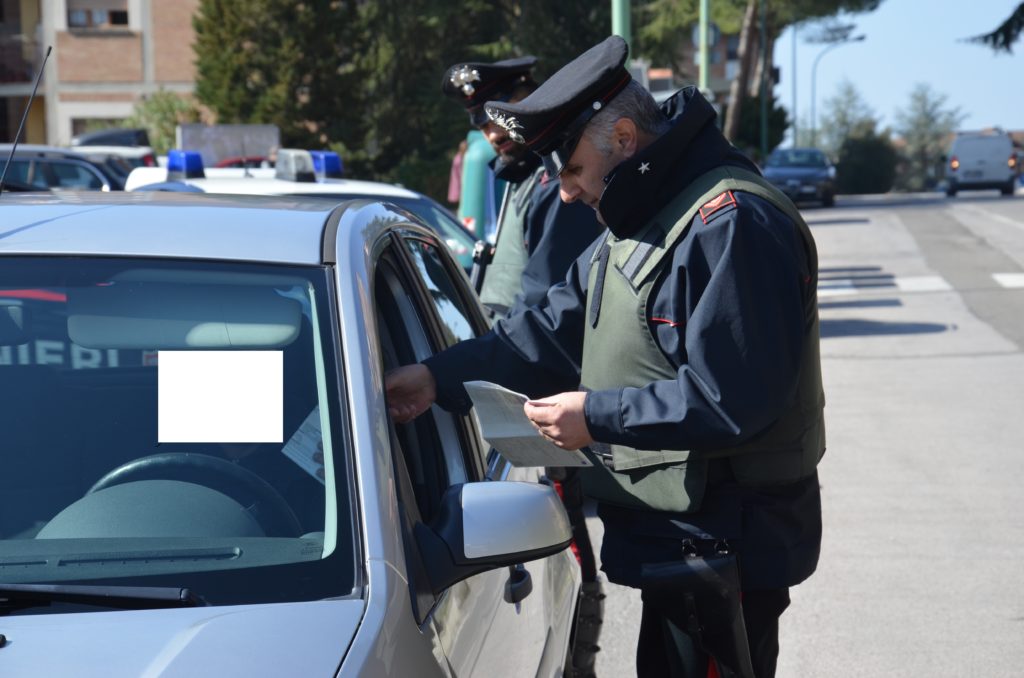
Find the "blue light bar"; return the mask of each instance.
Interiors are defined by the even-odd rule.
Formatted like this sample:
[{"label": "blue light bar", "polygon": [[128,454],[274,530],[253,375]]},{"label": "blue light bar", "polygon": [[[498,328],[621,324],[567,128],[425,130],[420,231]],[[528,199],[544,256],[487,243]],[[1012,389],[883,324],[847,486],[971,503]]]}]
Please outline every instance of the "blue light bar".
[{"label": "blue light bar", "polygon": [[188,151],[177,149],[173,149],[168,152],[167,167],[167,180],[172,181],[190,178],[205,178],[205,174],[201,154],[196,151]]},{"label": "blue light bar", "polygon": [[313,160],[314,170],[318,179],[327,178],[342,178],[343,174],[343,163],[338,153],[331,151],[310,151]]}]

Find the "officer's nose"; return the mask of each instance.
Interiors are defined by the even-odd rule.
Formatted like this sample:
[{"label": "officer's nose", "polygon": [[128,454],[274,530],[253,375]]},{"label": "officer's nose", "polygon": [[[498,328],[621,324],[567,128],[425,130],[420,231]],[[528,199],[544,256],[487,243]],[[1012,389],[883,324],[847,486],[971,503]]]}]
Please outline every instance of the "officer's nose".
[{"label": "officer's nose", "polygon": [[572,203],[579,197],[580,193],[579,186],[569,177],[562,176],[560,179],[560,185],[559,189],[560,199],[565,203]]}]

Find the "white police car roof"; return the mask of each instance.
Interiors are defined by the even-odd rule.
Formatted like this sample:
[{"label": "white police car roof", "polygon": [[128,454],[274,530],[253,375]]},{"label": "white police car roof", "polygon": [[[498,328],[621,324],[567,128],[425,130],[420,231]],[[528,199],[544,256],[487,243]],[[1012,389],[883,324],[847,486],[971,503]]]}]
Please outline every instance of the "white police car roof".
[{"label": "white police car roof", "polygon": [[300,197],[235,196],[160,192],[57,192],[46,194],[4,193],[0,201],[0,257],[12,254],[130,256],[238,260],[299,264],[319,264],[322,260],[322,239],[325,226],[337,204]]},{"label": "white police car roof", "polygon": [[[320,182],[289,181],[275,178],[275,169],[265,168],[248,169],[250,176],[246,176],[244,168],[206,168],[206,178],[187,178],[174,180],[209,193],[247,195],[267,195],[322,194],[328,196],[351,195],[381,197],[418,198],[418,193],[402,187],[376,182],[348,179],[326,179]],[[145,190],[145,186],[167,181],[167,169],[162,167],[142,167],[133,169],[125,183],[125,191]]]}]

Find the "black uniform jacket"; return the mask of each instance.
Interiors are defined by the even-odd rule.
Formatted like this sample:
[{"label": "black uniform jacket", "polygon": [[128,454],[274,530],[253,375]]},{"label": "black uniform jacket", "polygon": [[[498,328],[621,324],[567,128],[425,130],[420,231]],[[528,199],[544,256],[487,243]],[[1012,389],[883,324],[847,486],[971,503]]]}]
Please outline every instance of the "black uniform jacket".
[{"label": "black uniform jacket", "polygon": [[[754,195],[737,192],[734,204],[694,217],[689,233],[677,243],[652,290],[649,327],[659,347],[678,370],[675,380],[658,381],[641,388],[622,388],[590,392],[584,405],[588,428],[594,440],[646,449],[723,448],[752,438],[780,415],[785,396],[795,390],[803,339],[802,286],[809,277],[806,255],[794,224],[779,210]],[[793,485],[761,489],[739,488],[727,478],[708,488],[703,507],[695,513],[677,515],[600,506],[605,525],[602,564],[611,581],[638,586],[641,563],[679,558],[679,539],[689,535],[738,538],[745,590],[790,586],[806,578],[816,567],[821,535],[819,493],[816,475]],[[590,261],[596,240],[541,303],[500,320],[487,336],[457,345],[425,362],[437,381],[438,403],[449,410],[468,411],[470,404],[461,382],[483,378],[535,397],[578,389]],[[726,141],[714,124],[714,110],[694,88],[686,88],[662,106],[673,124],[671,129],[613,172],[599,206],[608,227],[619,237],[629,237],[696,177],[723,163],[759,171]]]},{"label": "black uniform jacket", "polygon": [[[534,185],[525,218],[524,237],[528,259],[521,277],[522,288],[509,312],[510,314],[541,302],[550,288],[564,279],[570,266],[604,229],[597,221],[593,210],[581,203],[564,204],[559,197],[559,182],[545,175]],[[531,176],[540,164],[540,157],[529,152],[524,159],[512,164],[502,164],[496,158],[492,167],[499,178],[509,182],[508,191],[514,194],[516,187]]]}]

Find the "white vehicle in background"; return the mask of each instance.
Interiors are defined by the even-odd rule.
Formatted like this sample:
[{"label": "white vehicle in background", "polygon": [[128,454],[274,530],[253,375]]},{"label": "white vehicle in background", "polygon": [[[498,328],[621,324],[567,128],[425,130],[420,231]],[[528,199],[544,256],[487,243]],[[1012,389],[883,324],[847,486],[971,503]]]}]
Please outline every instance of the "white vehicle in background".
[{"label": "white vehicle in background", "polygon": [[959,190],[990,189],[999,189],[1003,195],[1012,195],[1020,173],[1021,156],[1013,146],[1012,138],[1007,132],[997,129],[992,131],[976,132],[962,132],[957,134],[950,149],[946,170],[947,187],[946,192],[948,197],[955,197]]},{"label": "white vehicle in background", "polygon": [[403,187],[383,183],[340,178],[340,163],[334,153],[319,151],[314,153],[297,149],[280,149],[276,168],[204,168],[198,153],[175,151],[169,152],[168,167],[141,167],[132,171],[125,183],[125,191],[195,192],[242,195],[311,196],[340,200],[361,198],[388,202],[417,216],[442,237],[463,268],[468,271],[472,266],[472,255],[475,239],[449,210],[427,196]]}]

